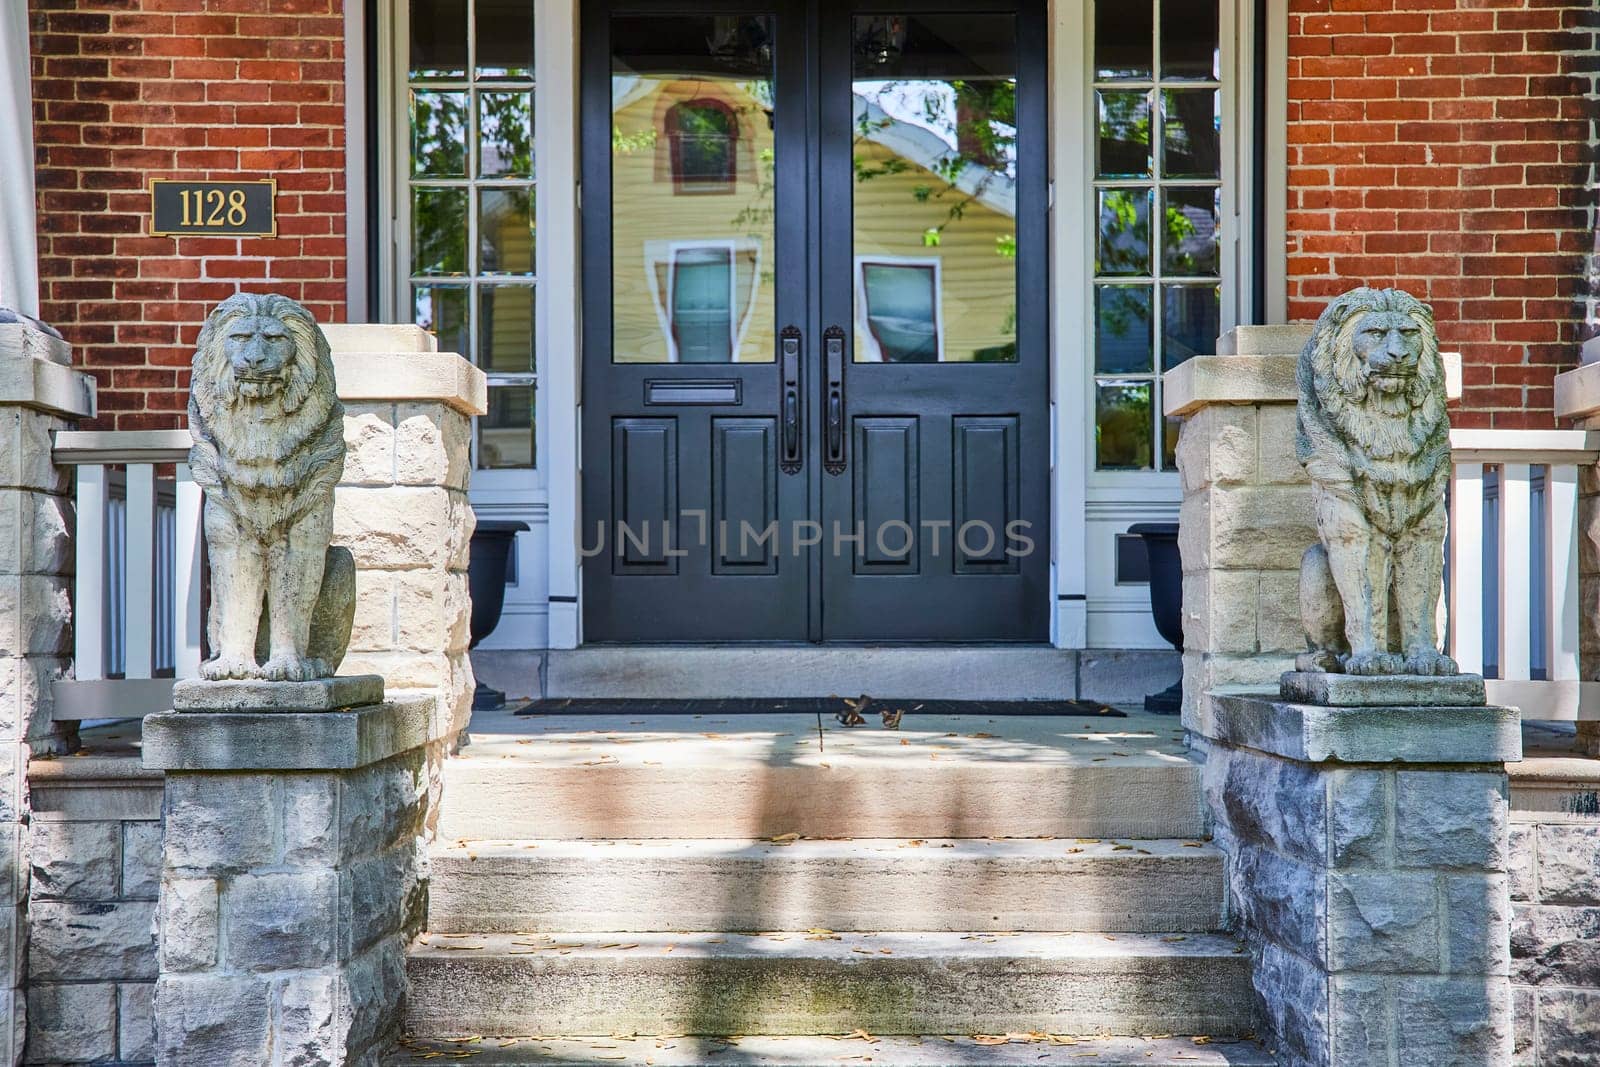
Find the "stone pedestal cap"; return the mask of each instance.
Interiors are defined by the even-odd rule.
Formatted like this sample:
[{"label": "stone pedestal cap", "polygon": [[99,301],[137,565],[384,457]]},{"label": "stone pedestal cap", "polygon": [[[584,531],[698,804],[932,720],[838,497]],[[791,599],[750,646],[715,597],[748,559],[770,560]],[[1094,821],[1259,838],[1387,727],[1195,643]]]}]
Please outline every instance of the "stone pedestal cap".
[{"label": "stone pedestal cap", "polygon": [[305,681],[219,680],[186,679],[175,682],[173,689],[174,711],[191,713],[226,712],[296,713],[301,712],[328,712],[381,703],[384,695],[384,679],[378,675],[352,675]]},{"label": "stone pedestal cap", "polygon": [[443,403],[469,417],[487,412],[487,381],[485,373],[459,354],[437,351],[436,337],[417,326],[390,324],[330,324],[322,328],[330,343],[340,399],[349,403]]},{"label": "stone pedestal cap", "polygon": [[95,381],[89,376],[70,369],[70,345],[60,337],[28,322],[0,320],[0,405],[16,405],[31,408],[69,419],[93,418],[97,412]]},{"label": "stone pedestal cap", "polygon": [[1409,675],[1371,676],[1290,671],[1283,674],[1280,681],[1280,697],[1284,702],[1341,707],[1442,707],[1482,707],[1487,703],[1484,680],[1481,675],[1469,674],[1442,677]]},{"label": "stone pedestal cap", "polygon": [[[1554,408],[1556,417],[1578,419],[1580,424],[1589,427],[1600,427],[1600,362],[1586,362],[1579,367],[1557,374],[1554,383]],[[1584,354],[1588,357],[1588,345]]]},{"label": "stone pedestal cap", "polygon": [[372,764],[427,743],[429,718],[436,704],[432,694],[402,698],[345,711],[313,712],[170,712],[145,717],[143,729],[143,760],[145,767],[171,771],[223,772],[234,771],[348,770]]},{"label": "stone pedestal cap", "polygon": [[1283,702],[1269,689],[1258,695],[1212,695],[1213,723],[1208,735],[1214,740],[1303,762],[1369,763],[1482,764],[1513,762],[1521,759],[1520,713],[1514,708],[1491,706],[1472,707],[1368,706],[1336,707]]}]

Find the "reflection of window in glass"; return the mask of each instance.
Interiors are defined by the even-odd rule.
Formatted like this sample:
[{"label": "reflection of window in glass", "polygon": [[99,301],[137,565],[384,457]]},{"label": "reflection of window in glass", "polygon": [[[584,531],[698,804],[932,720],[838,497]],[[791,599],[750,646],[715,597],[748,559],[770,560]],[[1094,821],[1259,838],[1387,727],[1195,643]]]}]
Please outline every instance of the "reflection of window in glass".
[{"label": "reflection of window in glass", "polygon": [[856,300],[864,350],[861,355],[863,362],[930,363],[942,360],[942,336],[939,305],[940,273],[938,260],[920,260],[878,261],[862,258],[857,263],[857,289]]},{"label": "reflection of window in glass", "polygon": [[725,103],[713,100],[694,100],[673,105],[667,112],[666,127],[675,189],[679,192],[732,192],[735,184],[738,125],[733,110]]},{"label": "reflection of window in glass", "polygon": [[731,363],[734,349],[734,278],[732,249],[727,247],[681,248],[674,255],[670,282],[671,334],[677,362],[697,363]]},{"label": "reflection of window in glass", "polygon": [[406,7],[408,23],[409,158],[403,195],[409,218],[408,304],[414,321],[436,335],[440,349],[472,358],[488,375],[490,412],[478,420],[475,455],[479,468],[528,468],[534,460],[535,157],[533,130],[534,68],[534,5],[518,0],[411,0]]},{"label": "reflection of window in glass", "polygon": [[1194,355],[1212,351],[1221,328],[1222,286],[1221,228],[1223,175],[1221,162],[1218,0],[1102,0],[1096,8],[1093,77],[1098,123],[1095,178],[1090,205],[1096,227],[1094,247],[1094,354],[1097,468],[1104,470],[1172,469],[1175,438],[1170,421],[1161,418],[1161,374]]}]

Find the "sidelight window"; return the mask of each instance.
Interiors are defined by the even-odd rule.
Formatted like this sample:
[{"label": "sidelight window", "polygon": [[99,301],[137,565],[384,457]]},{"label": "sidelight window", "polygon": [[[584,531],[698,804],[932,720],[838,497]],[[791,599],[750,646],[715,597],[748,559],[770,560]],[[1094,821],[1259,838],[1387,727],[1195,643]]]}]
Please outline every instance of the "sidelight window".
[{"label": "sidelight window", "polygon": [[1092,79],[1095,105],[1096,149],[1090,208],[1096,226],[1093,253],[1093,344],[1097,468],[1101,470],[1171,470],[1177,432],[1175,421],[1162,418],[1160,375],[1196,354],[1211,351],[1221,327],[1223,154],[1218,0],[1123,0],[1096,5]]},{"label": "sidelight window", "polygon": [[489,413],[478,420],[474,455],[478,468],[529,468],[534,465],[536,176],[534,136],[534,5],[524,0],[410,0],[405,35],[409,138],[401,209],[410,221],[401,231],[408,239],[401,255],[408,299],[401,312],[436,335],[440,348],[470,357],[489,376]]}]

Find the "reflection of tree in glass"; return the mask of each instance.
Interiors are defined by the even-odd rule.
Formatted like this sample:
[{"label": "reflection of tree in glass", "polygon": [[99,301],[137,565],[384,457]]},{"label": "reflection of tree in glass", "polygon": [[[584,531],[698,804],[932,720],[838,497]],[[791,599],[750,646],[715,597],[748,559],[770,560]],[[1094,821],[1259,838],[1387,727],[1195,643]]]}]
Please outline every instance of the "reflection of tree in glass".
[{"label": "reflection of tree in glass", "polygon": [[1136,327],[1143,333],[1148,331],[1149,307],[1149,292],[1147,288],[1127,286],[1097,286],[1097,307],[1099,328],[1101,332],[1113,338],[1124,339],[1132,336]]},{"label": "reflection of tree in glass", "polygon": [[1108,189],[1101,192],[1099,259],[1098,270],[1103,274],[1142,274],[1148,270],[1148,239],[1147,226],[1148,194],[1143,190]]},{"label": "reflection of tree in glass", "polygon": [[480,139],[484,146],[482,163],[484,176],[531,177],[534,173],[534,145],[529,95],[525,93],[481,93],[480,98]]},{"label": "reflection of tree in glass", "polygon": [[420,177],[466,177],[467,94],[463,92],[417,92],[412,93],[412,117],[413,175]]},{"label": "reflection of tree in glass", "polygon": [[1103,469],[1145,469],[1152,466],[1152,435],[1150,397],[1150,385],[1146,383],[1105,383],[1100,387],[1096,428],[1098,466]]},{"label": "reflection of tree in glass", "polygon": [[1145,175],[1150,169],[1151,114],[1148,96],[1142,92],[1101,92],[1100,97],[1099,135],[1100,149],[1100,173],[1104,175]]}]

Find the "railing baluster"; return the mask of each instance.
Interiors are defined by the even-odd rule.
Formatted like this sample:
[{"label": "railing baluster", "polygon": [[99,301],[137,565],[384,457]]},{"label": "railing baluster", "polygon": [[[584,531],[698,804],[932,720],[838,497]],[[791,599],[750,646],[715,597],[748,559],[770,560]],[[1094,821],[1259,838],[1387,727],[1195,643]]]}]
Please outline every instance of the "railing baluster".
[{"label": "railing baluster", "polygon": [[175,677],[180,678],[198,677],[202,654],[201,584],[203,491],[193,480],[188,464],[178,464],[176,468],[175,499],[176,540],[175,545],[175,589],[173,619],[173,644]]},{"label": "railing baluster", "polygon": [[1499,604],[1499,677],[1508,680],[1530,679],[1531,642],[1530,597],[1531,558],[1530,527],[1530,466],[1526,463],[1507,463],[1501,466],[1499,524],[1500,599]]},{"label": "railing baluster", "polygon": [[106,541],[109,506],[109,485],[105,465],[81,465],[77,470],[74,623],[75,677],[81,680],[102,679],[105,675],[105,653]]},{"label": "railing baluster", "polygon": [[1477,461],[1455,465],[1450,502],[1450,630],[1452,654],[1463,672],[1481,673],[1483,666],[1482,625],[1484,607],[1482,577],[1483,465]]},{"label": "railing baluster", "polygon": [[1546,627],[1546,678],[1551,681],[1579,679],[1579,630],[1580,608],[1578,539],[1578,473],[1576,465],[1551,463],[1546,478],[1547,574],[1540,577],[1545,583],[1548,616]]},{"label": "railing baluster", "polygon": [[126,466],[125,568],[124,676],[129,679],[146,679],[152,677],[153,653],[155,554],[155,470],[152,464],[130,463]]}]

